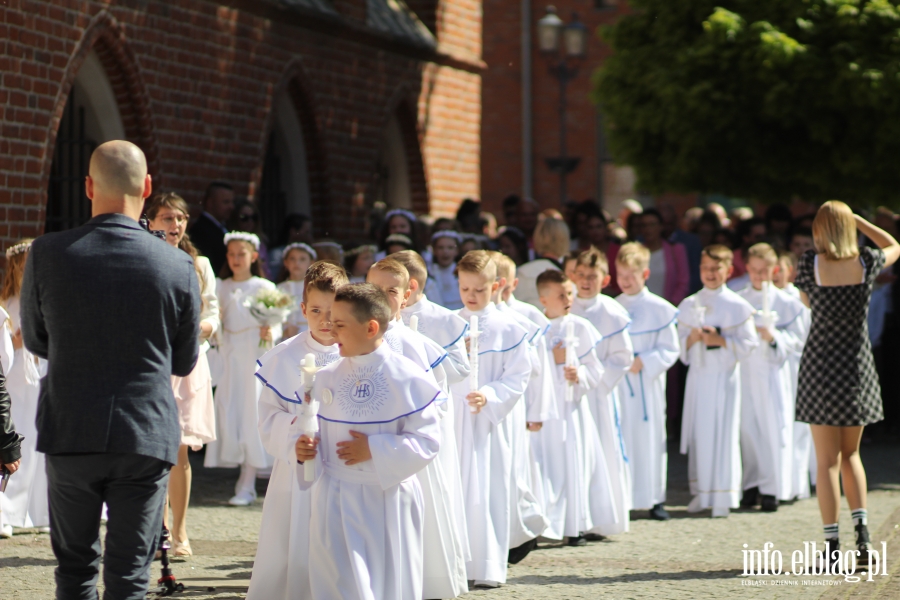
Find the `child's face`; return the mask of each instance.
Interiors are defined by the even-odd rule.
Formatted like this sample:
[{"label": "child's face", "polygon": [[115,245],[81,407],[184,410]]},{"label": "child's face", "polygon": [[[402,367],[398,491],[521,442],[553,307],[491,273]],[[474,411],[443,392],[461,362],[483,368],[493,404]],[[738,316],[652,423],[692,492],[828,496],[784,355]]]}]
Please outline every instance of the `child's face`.
[{"label": "child's face", "polygon": [[646,281],[650,274],[649,269],[636,269],[617,263],[616,275],[619,288],[627,295],[634,295],[639,293],[644,289]]},{"label": "child's face", "polygon": [[438,265],[445,268],[451,265],[455,260],[459,250],[457,242],[453,238],[447,237],[440,237],[435,242],[433,246],[433,255]]},{"label": "child's face", "polygon": [[366,275],[371,267],[375,262],[374,258],[375,254],[367,250],[360,253],[357,257],[354,263],[352,275],[358,277]]},{"label": "child's face", "polygon": [[814,241],[811,236],[794,235],[791,241],[789,249],[795,256],[799,258],[806,252],[815,248]]},{"label": "child's face", "polygon": [[792,281],[793,271],[791,265],[785,260],[779,262],[779,267],[773,274],[772,280],[775,286],[781,289],[785,288],[788,283]]},{"label": "child's face", "polygon": [[400,244],[390,244],[385,248],[386,255],[389,255],[409,249],[406,245]]},{"label": "child's face", "polygon": [[367,276],[367,282],[375,285],[380,288],[387,294],[391,310],[392,318],[396,318],[404,304],[410,295],[410,290],[407,283],[405,286],[401,277],[392,273],[376,269],[371,269]]},{"label": "child's face", "polygon": [[474,240],[467,240],[462,243],[459,254],[464,255],[469,252],[477,249],[477,242]]},{"label": "child's face", "polygon": [[304,251],[299,249],[293,249],[283,258],[283,264],[289,273],[291,281],[299,281],[303,280],[309,267],[312,263],[312,259],[310,255]]},{"label": "child's face", "polygon": [[249,242],[238,240],[232,240],[227,247],[227,259],[229,267],[234,275],[239,276],[244,276],[249,275],[251,266],[258,258],[258,254]]},{"label": "child's face", "polygon": [[301,309],[308,323],[310,331],[315,340],[324,345],[331,345],[334,341],[331,314],[332,307],[335,296],[334,292],[324,292],[315,288],[306,291],[307,301],[301,304]]},{"label": "child's face", "polygon": [[576,275],[576,270],[577,260],[573,258],[566,258],[564,262],[564,271],[566,275],[570,280],[575,281]]},{"label": "child's face", "polygon": [[577,293],[580,298],[593,298],[599,294],[608,275],[599,268],[595,268],[585,265],[578,265],[575,270],[575,280],[577,283]]},{"label": "child's face", "polygon": [[391,219],[388,225],[389,234],[399,234],[410,235],[412,232],[412,228],[410,222],[404,217],[400,215],[394,215]]},{"label": "child's face", "polygon": [[747,272],[751,283],[754,289],[758,290],[762,289],[763,282],[767,281],[771,282],[775,271],[778,270],[776,265],[771,265],[764,259],[755,257],[751,257],[747,263]]},{"label": "child's face", "polygon": [[461,298],[467,309],[471,311],[479,311],[487,307],[493,294],[499,287],[499,282],[493,279],[489,279],[484,273],[460,272],[458,276],[459,288]]},{"label": "child's face", "polygon": [[545,308],[545,313],[547,317],[551,319],[563,316],[569,314],[571,307],[574,294],[574,287],[571,281],[561,283],[553,283],[545,285],[541,288],[539,300]]},{"label": "child's face", "polygon": [[363,322],[357,320],[352,311],[352,304],[338,301],[333,303],[331,311],[332,321],[332,335],[342,357],[348,357],[357,356],[369,353],[375,348],[375,338],[380,334],[378,324],[374,320]]},{"label": "child's face", "polygon": [[701,261],[700,268],[701,280],[704,286],[709,289],[717,289],[725,284],[733,269],[730,263],[723,261],[717,261],[703,254]]}]

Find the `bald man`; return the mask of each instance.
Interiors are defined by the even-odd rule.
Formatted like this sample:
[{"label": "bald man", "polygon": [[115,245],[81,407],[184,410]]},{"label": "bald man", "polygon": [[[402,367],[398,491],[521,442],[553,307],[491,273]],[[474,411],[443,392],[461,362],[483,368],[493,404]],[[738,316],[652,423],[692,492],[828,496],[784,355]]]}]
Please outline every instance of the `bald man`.
[{"label": "bald man", "polygon": [[104,561],[105,598],[142,600],[147,593],[149,569],[158,544],[169,470],[176,463],[180,437],[178,414],[170,382],[171,375],[188,376],[197,361],[200,305],[199,286],[191,257],[150,234],[138,224],[144,201],[153,188],[143,152],[127,141],[112,141],[99,146],[93,153],[85,186],[92,205],[92,219],[77,229],[43,235],[34,242],[26,264],[22,290],[22,332],[27,349],[50,362],[41,386],[37,422],[37,449],[47,455],[52,548],[59,563],[55,573],[58,599],[96,598],[100,559],[99,527],[102,504],[109,507]]}]

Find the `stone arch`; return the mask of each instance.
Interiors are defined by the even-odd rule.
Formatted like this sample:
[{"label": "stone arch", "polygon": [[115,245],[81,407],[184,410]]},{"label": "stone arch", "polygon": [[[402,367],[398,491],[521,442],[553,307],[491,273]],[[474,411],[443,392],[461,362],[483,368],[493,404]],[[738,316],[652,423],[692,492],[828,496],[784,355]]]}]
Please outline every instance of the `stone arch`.
[{"label": "stone arch", "polygon": [[[430,211],[427,181],[421,149],[421,138],[418,125],[417,103],[415,97],[410,94],[405,86],[401,86],[391,99],[384,117],[382,148],[399,134],[405,156],[404,173],[407,179],[409,205],[404,207],[412,210],[418,214],[425,214]],[[380,164],[383,159],[379,151],[379,166],[376,170],[376,178],[380,177],[383,166]],[[376,181],[376,189],[380,184]]]},{"label": "stone arch", "polygon": [[[127,42],[124,29],[111,14],[104,10],[93,17],[71,57],[58,93],[54,111],[50,120],[42,178],[44,194],[42,203],[46,211],[48,186],[60,124],[63,119],[70,97],[82,68],[88,69],[91,79],[103,74],[108,85],[107,89],[97,89],[91,95],[91,102],[99,104],[97,110],[113,109],[119,116],[97,126],[105,135],[122,135],[140,147],[146,155],[149,170],[158,187],[161,183],[158,149],[147,94],[140,76],[140,67]],[[120,125],[112,122],[119,119]]]},{"label": "stone arch", "polygon": [[[293,172],[284,176],[290,179],[295,192],[305,187],[306,197],[305,203],[295,200],[288,203],[289,209],[296,209],[306,205],[308,214],[312,217],[316,231],[326,231],[331,228],[333,215],[329,191],[326,153],[318,120],[316,95],[301,61],[295,58],[285,68],[270,98],[270,108],[260,142],[259,165],[254,174],[252,187],[256,196],[261,189],[264,165],[273,133],[283,136],[300,135],[300,139],[275,140],[288,146],[287,151],[294,163]],[[276,132],[277,127],[282,127],[284,131]]]}]

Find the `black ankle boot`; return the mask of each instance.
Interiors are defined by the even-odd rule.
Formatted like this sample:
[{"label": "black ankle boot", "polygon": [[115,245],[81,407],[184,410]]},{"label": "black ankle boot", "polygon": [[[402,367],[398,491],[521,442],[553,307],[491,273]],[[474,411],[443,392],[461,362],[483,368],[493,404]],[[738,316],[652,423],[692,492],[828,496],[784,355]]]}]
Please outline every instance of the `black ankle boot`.
[{"label": "black ankle boot", "polygon": [[778,510],[779,502],[777,498],[773,495],[761,495],[761,510],[765,512],[775,512]]},{"label": "black ankle boot", "polygon": [[575,547],[582,546],[586,546],[587,542],[584,536],[573,536],[567,538],[567,545]]},{"label": "black ankle boot", "polygon": [[759,486],[744,490],[740,504],[741,508],[752,508],[760,503]]},{"label": "black ankle boot", "polygon": [[[825,544],[828,550],[824,557],[824,562],[830,572],[833,574],[839,559],[836,556],[836,552],[839,553],[840,549],[840,543],[838,538],[826,539]],[[823,570],[825,567],[823,564]]]},{"label": "black ankle boot", "polygon": [[654,505],[650,510],[649,513],[650,518],[655,520],[664,521],[670,519],[670,515],[665,509],[662,503]]},{"label": "black ankle boot", "polygon": [[858,524],[855,527],[857,533],[856,544],[859,554],[857,558],[857,565],[867,565],[869,560],[869,552],[872,548],[869,532],[866,525]]},{"label": "black ankle boot", "polygon": [[537,539],[536,538],[526,542],[518,547],[509,549],[508,562],[511,564],[517,564],[523,560],[529,553],[537,547]]}]

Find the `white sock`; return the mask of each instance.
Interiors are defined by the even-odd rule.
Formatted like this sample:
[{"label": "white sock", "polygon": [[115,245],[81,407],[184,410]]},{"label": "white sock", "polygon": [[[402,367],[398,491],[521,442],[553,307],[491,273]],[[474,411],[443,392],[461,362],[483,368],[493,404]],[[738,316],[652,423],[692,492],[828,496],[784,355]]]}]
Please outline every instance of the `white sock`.
[{"label": "white sock", "polygon": [[853,510],[851,514],[854,521],[854,525],[862,525],[867,526],[867,509],[863,508]]},{"label": "white sock", "polygon": [[839,539],[839,532],[838,523],[824,525],[823,530],[824,528],[825,538],[827,540],[834,540]]},{"label": "white sock", "polygon": [[256,468],[246,464],[242,464],[241,467],[240,475],[235,487],[235,493],[238,494],[244,491],[255,491],[255,482],[257,470]]}]

